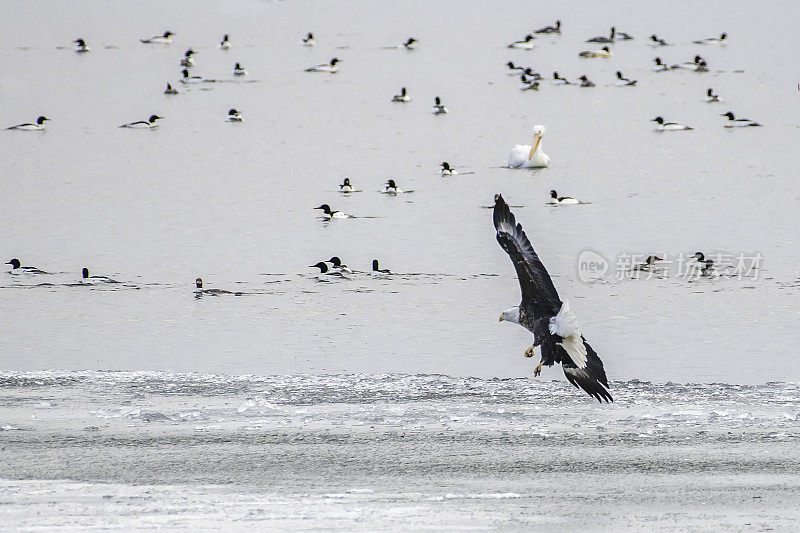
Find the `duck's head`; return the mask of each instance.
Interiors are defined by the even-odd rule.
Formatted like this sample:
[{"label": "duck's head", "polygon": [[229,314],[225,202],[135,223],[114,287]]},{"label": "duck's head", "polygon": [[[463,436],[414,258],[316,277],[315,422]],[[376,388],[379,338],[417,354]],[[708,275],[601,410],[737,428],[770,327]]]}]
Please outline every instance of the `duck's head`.
[{"label": "duck's head", "polygon": [[525,36],[524,40],[525,42],[529,42],[533,40],[534,38],[534,36],[530,34],[529,34]]},{"label": "duck's head", "polygon": [[163,35],[164,38],[167,39],[168,39],[175,35],[174,33],[170,31],[166,31]]},{"label": "duck's head", "polygon": [[653,264],[657,261],[661,261],[664,259],[654,255],[651,255],[647,257],[646,262],[649,266]]},{"label": "duck's head", "polygon": [[698,252],[695,253],[694,256],[697,260],[697,261],[701,262],[705,261],[705,257],[703,253],[698,251]]},{"label": "duck's head", "polygon": [[556,190],[551,190],[550,193],[551,198],[557,199],[558,195]]},{"label": "duck's head", "polygon": [[727,37],[727,33],[723,32],[720,36],[720,40],[725,40]]},{"label": "duck's head", "polygon": [[192,49],[188,49],[185,53],[185,57],[188,58],[194,54],[197,53]]},{"label": "duck's head", "polygon": [[84,39],[80,38],[77,39],[73,41],[73,42],[77,44],[77,46],[82,47],[86,47]]},{"label": "duck's head", "polygon": [[651,34],[650,39],[651,40],[655,42],[659,42],[657,41],[659,40],[656,34]]},{"label": "duck's head", "polygon": [[333,265],[337,267],[341,266],[341,260],[338,256],[334,256],[327,261],[328,262],[329,262],[333,264]]},{"label": "duck's head", "polygon": [[661,66],[663,64],[660,58],[661,57],[657,57],[653,59],[653,60],[656,65]]},{"label": "duck's head", "polygon": [[561,22],[560,20],[556,20],[555,24],[555,28],[560,30]]},{"label": "duck's head", "polygon": [[402,87],[400,93],[402,96],[406,96],[407,92],[406,88],[404,87]]},{"label": "duck's head", "polygon": [[88,268],[84,267],[82,270],[82,278],[85,279],[89,278],[89,272]]},{"label": "duck's head", "polygon": [[392,188],[396,189],[397,187],[394,180],[392,179],[388,179],[390,180],[387,180],[386,184],[388,188]]},{"label": "duck's head", "polygon": [[699,63],[704,61],[702,57],[700,55],[696,55],[694,58],[694,63]]},{"label": "duck's head", "polygon": [[707,96],[710,97],[714,96],[713,95],[713,91],[712,88],[708,88],[707,92]]},{"label": "duck's head", "polygon": [[616,71],[616,77],[619,79],[623,79],[623,75],[622,75],[621,71]]},{"label": "duck's head", "polygon": [[241,70],[241,66],[239,62],[235,63],[235,70]]},{"label": "duck's head", "polygon": [[222,41],[224,42],[228,42],[229,40],[229,34],[224,34]]},{"label": "duck's head", "polygon": [[436,106],[440,106],[441,105],[441,101],[440,97],[436,96],[435,99],[435,104]]},{"label": "duck's head", "polygon": [[307,35],[307,39],[309,40],[314,38],[313,35],[313,33],[309,32]]},{"label": "duck's head", "polygon": [[616,33],[616,29],[613,25],[610,29],[610,38],[614,38]]},{"label": "duck's head", "polygon": [[553,74],[553,79],[556,80],[560,78],[560,77],[557,71],[554,71]]},{"label": "duck's head", "polygon": [[49,121],[50,119],[44,116],[39,116],[37,119],[37,123],[38,125],[42,125],[45,121]]},{"label": "duck's head", "polygon": [[516,67],[513,62],[510,61],[506,63],[506,64],[509,69],[516,69]]},{"label": "duck's head", "polygon": [[729,111],[729,112],[719,115],[722,116],[726,117],[730,120],[734,120],[734,115],[733,113]]},{"label": "duck's head", "polygon": [[372,264],[372,270],[374,271],[378,271],[379,269],[379,262],[377,259],[373,259]]},{"label": "duck's head", "polygon": [[196,287],[198,289],[202,289],[203,287],[203,282],[202,278],[198,277],[195,281]]},{"label": "duck's head", "polygon": [[404,43],[406,47],[407,46],[410,46],[414,44],[417,40],[415,38],[411,37]]},{"label": "duck's head", "polygon": [[182,73],[184,78],[188,78],[189,77],[189,73],[188,70],[184,69],[183,68]]},{"label": "duck's head", "polygon": [[234,116],[239,114],[239,113],[235,108],[231,108],[228,113],[229,116]]},{"label": "duck's head", "polygon": [[448,162],[442,162],[440,165],[443,169],[444,170],[451,170]]},{"label": "duck's head", "polygon": [[21,264],[19,260],[16,258],[12,258],[9,262],[5,263],[11,265],[11,269],[16,269],[20,268]]},{"label": "duck's head", "polygon": [[349,186],[350,184],[350,179],[346,177],[347,178],[344,178],[342,185],[345,186]]},{"label": "duck's head", "polygon": [[160,116],[153,114],[155,115],[151,115],[148,120],[152,125],[154,123],[159,119],[165,118]]},{"label": "duck's head", "polygon": [[610,48],[608,46],[604,46],[600,49],[603,51],[609,54],[611,53]]},{"label": "duck's head", "polygon": [[654,122],[655,122],[659,124],[663,124],[663,118],[660,116],[658,116],[653,119],[650,120]]},{"label": "duck's head", "polygon": [[320,273],[325,273],[328,271],[328,267],[325,262],[319,262],[313,265],[310,265],[310,268],[318,268],[320,269]]},{"label": "duck's head", "polygon": [[324,213],[329,214],[331,213],[331,209],[329,205],[327,204],[321,204],[321,205],[313,209],[319,209],[323,211]]},{"label": "duck's head", "polygon": [[335,66],[338,62],[342,62],[341,61],[339,58],[335,57],[331,59],[330,64],[331,66]]}]

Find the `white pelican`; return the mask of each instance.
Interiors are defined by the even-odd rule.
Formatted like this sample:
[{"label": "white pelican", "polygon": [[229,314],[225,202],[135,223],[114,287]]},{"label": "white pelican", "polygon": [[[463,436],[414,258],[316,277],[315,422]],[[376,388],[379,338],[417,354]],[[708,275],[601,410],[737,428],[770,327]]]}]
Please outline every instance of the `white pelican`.
[{"label": "white pelican", "polygon": [[565,205],[576,205],[581,203],[580,201],[568,196],[563,197],[559,197],[556,190],[550,190],[550,197],[548,203],[552,204]]},{"label": "white pelican", "polygon": [[307,72],[321,72],[336,73],[338,70],[337,63],[342,61],[339,58],[333,57],[328,64],[322,64],[311,67],[304,70]]},{"label": "white pelican", "polygon": [[76,45],[75,53],[85,53],[90,51],[90,48],[87,47],[85,43],[84,39],[80,38],[73,41]]},{"label": "white pelican", "polygon": [[694,44],[716,44],[723,45],[727,43],[727,33],[722,33],[719,37],[715,37],[698,40],[693,41]]},{"label": "white pelican", "polygon": [[534,134],[533,142],[532,146],[522,145],[516,145],[509,156],[508,165],[511,168],[540,168],[549,166],[549,157],[542,151],[542,138],[545,132],[545,127],[541,125],[535,125],[533,130]]},{"label": "white pelican", "polygon": [[166,31],[163,35],[157,36],[152,37],[147,39],[140,39],[140,42],[148,44],[170,44],[173,42],[171,37],[175,34],[170,31]]},{"label": "white pelican", "polygon": [[603,46],[600,50],[592,51],[583,51],[579,53],[579,57],[586,58],[607,58],[612,56],[612,53],[608,46]]},{"label": "white pelican", "polygon": [[35,124],[31,123],[26,123],[20,124],[6,128],[6,129],[11,130],[19,130],[36,131],[40,131],[45,129],[44,122],[51,120],[43,116],[39,116]]},{"label": "white pelican", "polygon": [[512,48],[530,50],[534,47],[534,36],[529,34],[522,40],[516,41],[508,45],[508,48]]},{"label": "white pelican", "polygon": [[158,127],[157,120],[164,118],[155,114],[150,116],[148,120],[144,121],[138,121],[121,125],[120,128],[143,129],[152,129]]},{"label": "white pelican", "polygon": [[561,34],[560,26],[561,28],[561,20],[556,20],[554,26],[546,26],[536,30],[532,33],[537,34],[549,34],[556,33]]},{"label": "white pelican", "polygon": [[658,124],[657,129],[659,131],[668,131],[689,130],[693,130],[693,128],[679,123],[671,122],[664,122],[664,119],[660,116],[658,116],[650,120]]},{"label": "white pelican", "polygon": [[741,118],[736,119],[732,112],[728,112],[720,115],[728,118],[728,124],[724,127],[728,128],[737,127],[762,126],[756,122],[749,119]]},{"label": "white pelican", "polygon": [[231,108],[228,113],[227,120],[227,121],[232,122],[242,122],[243,118],[241,112],[240,112],[234,108]]}]

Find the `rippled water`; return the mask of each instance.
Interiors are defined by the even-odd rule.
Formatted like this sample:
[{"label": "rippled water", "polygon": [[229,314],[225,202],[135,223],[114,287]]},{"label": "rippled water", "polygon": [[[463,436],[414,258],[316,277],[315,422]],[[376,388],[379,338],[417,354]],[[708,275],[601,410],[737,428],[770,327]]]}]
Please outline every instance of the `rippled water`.
[{"label": "rippled water", "polygon": [[[634,11],[624,2],[511,4],[415,1],[377,6],[368,2],[138,2],[113,5],[92,1],[6,10],[0,41],[0,127],[48,116],[47,132],[0,132],[0,258],[17,257],[52,274],[32,277],[0,275],[2,367],[0,375],[1,524],[24,527],[201,527],[324,529],[432,528],[597,529],[598,523],[648,530],[653,527],[797,527],[798,331],[798,143],[796,58],[790,42],[799,8],[789,3],[778,11],[743,4],[676,2]],[[606,367],[616,402],[600,406],[566,383],[558,368],[530,378],[535,361],[521,357],[531,338],[522,328],[497,323],[500,311],[518,302],[519,291],[511,263],[496,243],[488,207],[497,191],[507,198]],[[698,251],[729,256],[722,277],[686,278],[671,262],[664,278],[630,279],[623,258],[658,253],[673,261]],[[523,93],[502,66],[507,60],[573,79],[584,73],[599,85],[593,89],[550,86]],[[529,142],[533,124],[544,124],[551,168],[525,172],[503,168],[512,145]],[[578,60],[586,37],[605,33],[612,23],[637,39],[617,44],[609,60]],[[308,266],[336,254],[358,271],[347,280],[319,281]],[[508,50],[504,45],[560,17],[565,34],[541,39],[533,51]],[[699,53],[709,61],[710,73],[650,71],[653,56],[678,64]],[[579,277],[579,258],[588,250],[606,260],[606,279],[588,284]],[[183,88],[177,63],[188,46],[197,50],[193,72],[217,82]],[[763,128],[725,129],[719,114],[729,110],[763,123]],[[89,287],[75,284],[84,265],[121,283]],[[312,208],[324,202],[360,217],[324,223]],[[743,280],[732,274],[737,254],[761,257],[759,268]],[[691,132],[656,133],[650,119],[657,115],[692,125]],[[165,117],[156,131],[131,131],[116,127],[156,113]],[[552,188],[588,203],[554,208],[545,203]],[[145,46],[137,41],[169,29],[177,34],[173,46]],[[336,75],[302,72],[334,55],[343,59]],[[688,44],[724,31],[731,37],[726,48]],[[195,296],[194,278],[235,294]],[[397,274],[381,279],[365,275],[374,257]],[[377,192],[388,177],[412,193],[390,197]],[[639,81],[634,89],[611,86],[616,70]],[[644,41],[653,32],[676,44],[655,50]],[[407,106],[388,101],[404,85],[413,99]],[[345,197],[337,189],[346,176],[362,191]],[[69,43],[80,35],[93,52],[75,55]],[[550,498],[559,490],[567,500],[582,499],[581,512]],[[437,94],[451,110],[445,117],[429,112]],[[442,160],[463,172],[447,179],[437,175]],[[420,41],[414,52],[391,48],[412,35]],[[223,121],[231,106],[244,113],[241,125]],[[708,86],[723,96],[722,105],[703,101]],[[309,30],[318,37],[313,50],[297,44]],[[250,71],[244,81],[231,76],[235,61]],[[224,33],[231,34],[231,52],[214,47]],[[173,98],[161,94],[168,80],[182,92]]]}]

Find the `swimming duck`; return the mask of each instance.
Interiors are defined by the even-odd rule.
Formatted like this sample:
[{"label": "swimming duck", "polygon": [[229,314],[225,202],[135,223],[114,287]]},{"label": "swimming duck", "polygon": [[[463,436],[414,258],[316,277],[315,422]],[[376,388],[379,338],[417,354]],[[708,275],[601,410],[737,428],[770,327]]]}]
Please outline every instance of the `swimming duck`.
[{"label": "swimming duck", "polygon": [[510,48],[530,50],[534,47],[534,39],[535,39],[533,35],[527,34],[523,40],[513,42],[506,47]]},{"label": "swimming duck", "polygon": [[170,44],[173,42],[172,38],[175,34],[170,31],[165,31],[162,35],[158,36],[154,36],[150,38],[146,39],[140,39],[140,42],[148,44]]},{"label": "swimming duck", "polygon": [[435,97],[435,101],[432,112],[436,115],[444,114],[448,114],[448,110],[441,102],[441,100],[439,96]]},{"label": "swimming duck", "polygon": [[35,267],[29,266],[22,266],[20,262],[17,258],[13,258],[5,264],[11,265],[10,274],[47,274],[47,272],[41,270]]},{"label": "swimming duck", "polygon": [[661,116],[658,116],[650,120],[658,124],[657,129],[659,131],[668,131],[689,130],[693,130],[693,128],[679,123],[673,122],[665,122]]},{"label": "swimming duck", "polygon": [[449,175],[457,175],[458,173],[455,169],[451,168],[450,164],[447,162],[443,162],[440,164],[441,170],[440,172],[442,176]]},{"label": "swimming duck", "polygon": [[35,131],[40,131],[45,129],[44,122],[51,120],[44,116],[39,116],[36,121],[36,123],[24,123],[13,126],[6,128],[8,130]]},{"label": "swimming duck", "polygon": [[304,46],[311,47],[313,47],[315,44],[313,33],[309,32],[306,37],[302,40]]},{"label": "swimming duck", "polygon": [[78,53],[86,53],[90,51],[90,48],[88,48],[83,38],[79,38],[73,41],[76,45],[75,52]]},{"label": "swimming duck", "polygon": [[240,63],[235,63],[235,66],[233,71],[233,75],[236,76],[244,76],[248,74],[247,70],[240,65]]},{"label": "swimming duck", "polygon": [[111,283],[115,284],[119,282],[110,278],[106,276],[90,276],[88,268],[84,267],[82,270],[82,274],[81,283],[86,284]]},{"label": "swimming duck", "polygon": [[397,102],[406,103],[410,101],[410,97],[407,95],[407,91],[405,87],[402,87],[400,93],[401,94],[394,95],[392,99],[393,102]]},{"label": "swimming duck", "polygon": [[346,177],[345,179],[344,177],[343,183],[338,186],[340,187],[339,191],[343,193],[349,193],[354,192],[354,189],[351,184],[350,180],[351,179]]},{"label": "swimming duck", "polygon": [[559,197],[556,190],[550,190],[550,197],[548,203],[552,204],[565,205],[576,205],[581,203],[580,201],[568,196]]},{"label": "swimming duck", "polygon": [[338,72],[337,62],[338,63],[342,61],[339,58],[335,57],[330,60],[329,64],[322,64],[310,67],[304,70],[307,72],[323,72],[334,73]]},{"label": "swimming duck", "polygon": [[232,108],[228,111],[227,120],[227,121],[232,122],[242,122],[243,118],[241,112],[240,112],[234,108]]},{"label": "swimming duck", "polygon": [[582,75],[577,79],[581,80],[580,87],[586,88],[595,87],[595,84],[588,79],[586,75]]},{"label": "swimming duck", "polygon": [[398,188],[394,180],[390,178],[386,183],[385,187],[381,192],[385,194],[395,195],[400,194],[404,192],[403,190]]},{"label": "swimming duck", "polygon": [[180,93],[177,90],[172,87],[170,83],[167,83],[167,86],[164,92],[164,94],[169,95],[176,95]]},{"label": "swimming duck", "polygon": [[322,215],[323,219],[328,220],[336,218],[355,218],[352,216],[340,211],[336,211],[332,210],[328,204],[323,204],[313,209],[319,209],[323,211]]},{"label": "swimming duck", "polygon": [[120,128],[143,129],[152,129],[158,127],[157,120],[165,118],[154,114],[150,116],[148,120],[144,121],[138,121],[121,125]]},{"label": "swimming duck", "polygon": [[579,53],[579,57],[584,58],[608,58],[612,56],[612,53],[608,46],[603,46],[600,50],[590,51],[583,51]]},{"label": "swimming duck", "polygon": [[623,76],[621,72],[617,70],[616,74],[616,78],[615,85],[618,86],[635,86],[638,80],[632,80]]},{"label": "swimming duck", "polygon": [[228,34],[225,34],[219,44],[220,49],[225,50],[229,50],[231,49],[231,45]]},{"label": "swimming duck", "polygon": [[720,115],[728,118],[728,124],[725,125],[726,128],[741,127],[746,127],[761,126],[761,124],[749,119],[741,118],[736,118],[732,112],[728,112]]},{"label": "swimming duck", "polygon": [[546,26],[538,29],[533,32],[535,34],[546,34],[561,33],[560,27],[561,27],[561,20],[556,20],[554,26]]}]

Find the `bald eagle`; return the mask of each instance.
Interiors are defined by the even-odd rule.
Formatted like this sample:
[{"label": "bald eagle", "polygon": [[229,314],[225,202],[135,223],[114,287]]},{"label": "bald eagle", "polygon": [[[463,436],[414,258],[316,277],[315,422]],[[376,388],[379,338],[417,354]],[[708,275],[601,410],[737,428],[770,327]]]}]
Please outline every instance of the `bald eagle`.
[{"label": "bald eagle", "polygon": [[535,377],[540,374],[542,365],[551,366],[555,363],[561,363],[565,376],[574,386],[579,387],[599,401],[613,402],[602,361],[581,334],[575,315],[570,309],[568,302],[561,301],[549,275],[520,225],[516,223],[515,218],[501,195],[496,194],[493,212],[493,220],[498,242],[510,257],[516,270],[522,293],[522,300],[519,306],[507,310],[502,313],[500,320],[514,322],[534,333],[534,344],[524,353],[528,358],[533,356],[535,347],[540,346],[541,361],[534,371]]}]

